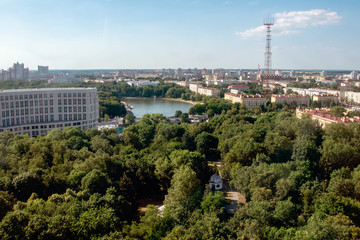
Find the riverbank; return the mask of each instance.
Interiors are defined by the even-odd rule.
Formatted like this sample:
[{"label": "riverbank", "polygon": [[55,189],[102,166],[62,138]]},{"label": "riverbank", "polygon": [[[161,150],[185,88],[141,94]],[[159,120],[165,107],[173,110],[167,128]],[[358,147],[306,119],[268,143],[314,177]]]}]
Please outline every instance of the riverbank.
[{"label": "riverbank", "polygon": [[162,98],[160,99],[164,99],[172,101],[176,101],[188,103],[194,105],[200,103],[200,104],[203,102],[199,102],[188,100],[184,100],[180,98]]}]

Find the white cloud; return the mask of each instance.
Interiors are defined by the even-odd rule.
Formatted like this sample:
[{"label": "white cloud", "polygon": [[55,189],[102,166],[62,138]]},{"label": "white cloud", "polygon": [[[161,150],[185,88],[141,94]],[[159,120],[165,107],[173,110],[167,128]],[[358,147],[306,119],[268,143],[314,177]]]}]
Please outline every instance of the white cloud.
[{"label": "white cloud", "polygon": [[[296,11],[276,13],[272,16],[275,18],[275,22],[272,28],[273,35],[286,35],[298,33],[303,29],[310,26],[329,25],[338,23],[342,17],[337,14],[337,12],[324,10],[325,9],[315,9],[307,11]],[[256,37],[264,36],[265,32],[265,26],[261,26],[257,27],[246,30],[242,32],[235,33],[243,38]]]}]

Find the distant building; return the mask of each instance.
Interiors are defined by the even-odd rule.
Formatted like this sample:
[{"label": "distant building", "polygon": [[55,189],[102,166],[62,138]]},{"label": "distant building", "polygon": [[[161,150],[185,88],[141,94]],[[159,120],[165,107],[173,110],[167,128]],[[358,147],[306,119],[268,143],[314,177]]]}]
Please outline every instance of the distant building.
[{"label": "distant building", "polygon": [[344,97],[346,102],[351,103],[360,104],[360,92],[345,91],[344,93]]},{"label": "distant building", "polygon": [[0,70],[0,80],[4,81],[9,80],[10,80],[10,75],[8,71],[4,70]]},{"label": "distant building", "polygon": [[188,88],[190,83],[189,81],[177,81],[174,83],[180,86]]},{"label": "distant building", "polygon": [[298,108],[296,111],[296,116],[297,118],[301,118],[305,115],[309,116],[312,119],[318,121],[320,125],[324,128],[330,124],[335,123],[345,124],[346,125],[350,123],[360,123],[360,117],[356,116],[354,118],[344,117],[336,117],[331,115],[329,109],[317,109],[313,110],[309,109],[305,109],[305,110]]},{"label": "distant building", "polygon": [[54,75],[53,78],[48,80],[49,83],[73,83],[83,81],[79,78],[75,78],[74,76],[66,74],[62,74],[64,75]]},{"label": "distant building", "polygon": [[220,97],[220,90],[215,88],[199,87],[197,93],[201,95],[211,96],[216,97]]},{"label": "distant building", "polygon": [[279,84],[275,83],[271,83],[265,82],[263,84],[263,89],[268,89],[272,91],[276,89],[280,91],[283,89],[283,86]]},{"label": "distant building", "polygon": [[7,71],[5,70],[1,70],[0,75],[0,80],[28,80],[29,78],[29,68],[25,68],[23,63],[21,64],[17,63],[14,63],[12,67],[10,67]]},{"label": "distant building", "polygon": [[350,79],[354,80],[358,80],[359,78],[359,74],[357,72],[353,71],[350,73]]},{"label": "distant building", "polygon": [[189,87],[190,91],[197,93],[198,93],[198,88],[202,87],[202,84],[200,83],[189,83]]},{"label": "distant building", "polygon": [[316,101],[322,103],[331,102],[338,103],[339,101],[339,96],[336,94],[321,94],[317,95],[313,95],[313,101]]},{"label": "distant building", "polygon": [[160,82],[158,81],[140,81],[142,80],[137,81],[133,80],[134,81],[128,81],[127,84],[131,86],[137,86],[135,87],[144,86],[156,86],[160,85]]},{"label": "distant building", "polygon": [[49,67],[47,66],[38,66],[38,75],[40,76],[49,75]]},{"label": "distant building", "polygon": [[135,78],[144,78],[142,79],[147,78],[155,78],[159,77],[159,74],[155,73],[135,73]]},{"label": "distant building", "polygon": [[215,80],[206,80],[205,82],[207,86],[223,86],[232,84],[238,82],[237,80],[229,79],[217,79]]},{"label": "distant building", "polygon": [[289,77],[294,78],[295,77],[295,73],[294,70],[291,70],[289,74]]},{"label": "distant building", "polygon": [[310,103],[310,96],[304,95],[288,94],[290,95],[277,95],[273,94],[271,98],[271,102],[274,103],[285,104],[289,104],[304,105],[308,106]]},{"label": "distant building", "polygon": [[23,63],[21,64],[17,63],[14,63],[12,68],[9,68],[10,76],[10,80],[28,80],[29,78],[29,68],[25,68]]},{"label": "distant building", "polygon": [[97,88],[45,88],[43,89],[26,89],[6,90],[0,91],[0,131],[10,131],[16,134],[27,134],[32,137],[42,135],[46,135],[51,129],[63,129],[68,126],[78,127],[84,130],[97,127],[99,112]]},{"label": "distant building", "polygon": [[266,97],[259,95],[242,95],[230,93],[225,93],[224,98],[224,99],[229,100],[234,103],[239,103],[244,104],[247,109],[252,109],[262,105],[266,106]]},{"label": "distant building", "polygon": [[284,88],[285,93],[286,92],[289,90],[293,90],[291,91],[296,92],[301,95],[308,95],[311,97],[315,95],[326,94],[334,94],[339,96],[340,97],[344,97],[343,95],[343,91],[329,89],[311,88],[307,89],[303,88],[298,88],[288,87]]}]

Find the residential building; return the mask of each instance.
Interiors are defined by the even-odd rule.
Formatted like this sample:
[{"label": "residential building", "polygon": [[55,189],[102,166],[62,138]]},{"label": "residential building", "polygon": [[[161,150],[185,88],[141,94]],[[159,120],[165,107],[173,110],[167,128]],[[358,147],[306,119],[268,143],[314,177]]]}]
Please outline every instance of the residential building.
[{"label": "residential building", "polygon": [[132,80],[134,81],[128,81],[127,84],[131,86],[137,86],[135,87],[144,86],[156,86],[160,85],[160,82],[158,81],[138,81]]},{"label": "residential building", "polygon": [[8,68],[8,70],[1,70],[0,73],[0,80],[28,80],[29,78],[29,68],[25,68],[23,63],[21,64],[17,63],[14,63],[12,67]]},{"label": "residential building", "polygon": [[339,101],[339,96],[336,94],[320,94],[318,95],[313,95],[313,101],[316,101],[322,103],[327,103],[331,102],[338,103]]},{"label": "residential building", "polygon": [[334,123],[338,123],[346,125],[350,123],[360,123],[360,117],[358,116],[353,117],[355,118],[343,117],[336,117],[331,115],[330,113],[330,109],[314,109],[316,110],[308,109],[302,109],[298,108],[296,111],[296,116],[297,118],[301,118],[305,115],[306,115],[312,119],[318,121],[320,125],[324,128],[330,124]]},{"label": "residential building", "polygon": [[38,69],[38,75],[41,76],[45,76],[49,75],[49,67],[47,66],[40,66],[39,64]]},{"label": "residential building", "polygon": [[234,103],[239,103],[244,104],[247,109],[252,109],[261,105],[267,106],[266,105],[266,97],[259,95],[242,95],[230,93],[225,93],[224,98],[224,99],[229,100]]},{"label": "residential building", "polygon": [[304,95],[288,94],[290,95],[277,95],[273,94],[271,98],[271,102],[273,103],[286,104],[293,104],[293,103],[297,105],[304,105],[308,106],[310,103],[310,96]]},{"label": "residential building", "polygon": [[216,97],[220,97],[220,90],[215,88],[199,87],[197,91],[198,94],[203,95]]},{"label": "residential building", "polygon": [[67,74],[64,74],[60,75],[54,75],[53,78],[49,79],[48,82],[49,83],[73,83],[83,81],[79,78],[77,78],[71,75]]},{"label": "residential building", "polygon": [[205,83],[207,86],[223,86],[232,84],[239,81],[231,79],[218,79],[216,80],[206,80]]},{"label": "residential building", "polygon": [[10,80],[10,75],[8,71],[4,70],[0,70],[0,80],[4,81],[9,80]]},{"label": "residential building", "polygon": [[346,91],[350,91],[355,84],[354,82],[341,82],[340,85],[341,90]]},{"label": "residential building", "polygon": [[346,102],[351,103],[360,104],[360,92],[345,91],[344,93],[344,97]]},{"label": "residential building", "polygon": [[263,89],[268,89],[272,91],[276,89],[280,91],[283,89],[283,86],[279,84],[275,83],[265,82],[263,84]]},{"label": "residential building", "polygon": [[200,83],[189,83],[189,87],[190,91],[197,93],[198,93],[198,88],[202,87],[202,84]]},{"label": "residential building", "polygon": [[45,88],[41,89],[27,89],[5,90],[0,91],[0,131],[4,131],[8,130],[18,134],[27,134],[33,137],[46,135],[51,129],[62,129],[68,126],[73,126],[78,127],[84,130],[91,128],[96,128],[99,115],[98,97],[96,88]]}]

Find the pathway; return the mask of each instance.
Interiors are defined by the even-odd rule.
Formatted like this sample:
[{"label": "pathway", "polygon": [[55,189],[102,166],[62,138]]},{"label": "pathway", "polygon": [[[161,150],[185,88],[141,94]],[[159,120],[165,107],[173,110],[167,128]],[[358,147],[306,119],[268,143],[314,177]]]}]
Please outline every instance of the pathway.
[{"label": "pathway", "polygon": [[226,199],[231,203],[226,205],[225,204],[225,209],[228,214],[233,214],[236,212],[238,204],[246,204],[246,200],[244,196],[237,191],[236,189],[232,188],[227,184],[224,184]]}]

